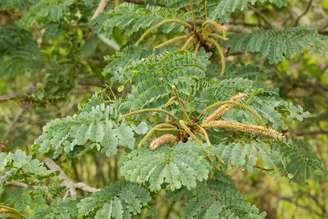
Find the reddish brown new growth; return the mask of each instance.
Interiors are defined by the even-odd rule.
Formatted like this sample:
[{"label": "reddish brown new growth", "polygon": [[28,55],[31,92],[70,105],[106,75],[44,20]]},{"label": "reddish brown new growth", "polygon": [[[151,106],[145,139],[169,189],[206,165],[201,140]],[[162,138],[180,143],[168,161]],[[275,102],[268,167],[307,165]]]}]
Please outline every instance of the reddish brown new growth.
[{"label": "reddish brown new growth", "polygon": [[205,119],[205,123],[207,123],[211,121],[213,121],[219,118],[228,110],[232,107],[234,106],[233,102],[239,103],[241,100],[247,96],[245,93],[240,93],[230,98],[231,103],[224,104],[219,107],[218,108],[218,109],[211,114]]},{"label": "reddish brown new growth", "polygon": [[154,150],[158,148],[159,146],[164,144],[170,142],[174,144],[177,142],[177,137],[171,134],[165,134],[153,140],[150,145],[150,149]]},{"label": "reddish brown new growth", "polygon": [[264,135],[267,136],[274,138],[278,138],[283,136],[283,134],[271,128],[267,128],[267,127],[249,124],[245,124],[233,121],[217,120],[219,121],[212,121],[208,123],[205,123],[201,126],[204,128],[228,128],[234,130],[251,133]]}]

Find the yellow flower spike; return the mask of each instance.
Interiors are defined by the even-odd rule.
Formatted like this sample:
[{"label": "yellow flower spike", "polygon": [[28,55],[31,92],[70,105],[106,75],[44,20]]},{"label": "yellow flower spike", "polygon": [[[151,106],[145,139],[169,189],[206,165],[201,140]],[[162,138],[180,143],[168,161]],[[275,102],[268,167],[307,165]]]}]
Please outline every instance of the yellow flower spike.
[{"label": "yellow flower spike", "polygon": [[153,132],[160,131],[165,131],[160,129],[163,128],[165,129],[166,132],[166,130],[165,128],[171,128],[168,130],[173,131],[178,131],[178,129],[174,126],[168,123],[162,123],[160,124],[159,124],[155,126],[150,130],[147,133],[140,141],[137,147],[139,148],[143,146],[143,145],[146,141],[147,140],[155,133]]},{"label": "yellow flower spike", "polygon": [[219,109],[216,110],[205,119],[205,121],[206,123],[217,119],[221,117],[224,113],[235,105],[239,103],[243,98],[247,96],[247,95],[243,93],[240,93],[230,98],[230,102],[222,105],[217,108]]},{"label": "yellow flower spike", "polygon": [[177,137],[171,134],[165,134],[153,140],[150,145],[150,149],[153,150],[157,149],[160,146],[166,143],[170,142],[174,144],[177,142]]},{"label": "yellow flower spike", "polygon": [[212,122],[202,124],[203,129],[204,128],[226,128],[238,131],[251,133],[258,134],[271,137],[274,138],[279,138],[283,137],[283,134],[271,128],[268,128],[263,126],[248,124],[244,124],[239,122],[222,120],[217,120],[219,121],[210,121]]}]

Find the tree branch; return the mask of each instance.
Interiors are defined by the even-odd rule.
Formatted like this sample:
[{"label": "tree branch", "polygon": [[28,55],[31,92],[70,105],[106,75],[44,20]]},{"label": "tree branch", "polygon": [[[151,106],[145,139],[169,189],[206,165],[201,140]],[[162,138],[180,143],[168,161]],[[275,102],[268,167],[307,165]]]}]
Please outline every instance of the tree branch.
[{"label": "tree branch", "polygon": [[80,182],[76,183],[75,184],[75,188],[77,188],[83,191],[93,193],[99,191],[100,191],[100,189],[92,187],[84,183]]},{"label": "tree branch", "polygon": [[2,137],[4,139],[6,139],[12,130],[15,126],[18,121],[23,114],[25,110],[24,108],[21,108],[12,121],[10,121],[10,123],[6,131]]},{"label": "tree branch", "polygon": [[84,86],[89,86],[104,87],[105,84],[104,81],[97,79],[82,79],[78,81],[78,84]]},{"label": "tree branch", "polygon": [[142,0],[124,0],[124,2],[132,3],[137,4],[144,4],[144,1]]},{"label": "tree branch", "polygon": [[96,188],[94,188],[81,182],[77,183],[76,183],[66,175],[66,173],[62,170],[60,166],[56,164],[53,160],[47,157],[43,160],[43,161],[47,167],[51,170],[53,170],[59,172],[59,178],[63,180],[63,184],[68,190],[68,194],[73,198],[77,197],[77,193],[76,189],[79,189],[85,192],[96,192],[100,190]]},{"label": "tree branch", "polygon": [[28,188],[28,184],[16,181],[11,181],[13,182],[9,182],[7,185],[15,187],[24,188]]},{"label": "tree branch", "polygon": [[28,88],[27,89],[25,92],[15,93],[10,93],[2,95],[0,95],[0,103],[3,102],[4,102],[20,98],[24,97],[31,94],[37,90],[37,88],[33,85]]},{"label": "tree branch", "polygon": [[264,22],[268,27],[273,28],[275,25],[272,23],[271,23],[269,18],[260,10],[255,7],[251,6],[251,8]]},{"label": "tree branch", "polygon": [[103,12],[106,7],[108,3],[108,0],[100,0],[100,1],[91,19],[92,20],[93,20],[97,17]]},{"label": "tree branch", "polygon": [[280,196],[279,199],[279,201],[286,201],[291,203],[292,204],[293,204],[298,207],[313,213],[320,217],[322,216],[322,214],[311,207],[309,206],[298,203],[296,199],[295,201],[294,198],[285,196]]},{"label": "tree branch", "polygon": [[328,135],[328,130],[316,130],[314,131],[291,131],[287,132],[287,134],[285,135],[292,136],[296,136],[300,137],[305,136],[309,136],[324,135]]},{"label": "tree branch", "polygon": [[313,2],[313,0],[310,0],[308,3],[306,8],[305,11],[298,16],[295,21],[294,26],[297,26],[302,18],[309,12]]}]

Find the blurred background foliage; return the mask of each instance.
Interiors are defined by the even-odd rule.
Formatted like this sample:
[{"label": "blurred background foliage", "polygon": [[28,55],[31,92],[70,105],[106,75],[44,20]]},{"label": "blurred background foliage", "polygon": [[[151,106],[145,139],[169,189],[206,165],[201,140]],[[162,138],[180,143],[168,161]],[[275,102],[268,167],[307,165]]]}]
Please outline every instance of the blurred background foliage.
[{"label": "blurred background foliage", "polygon": [[[11,151],[16,148],[31,150],[29,146],[40,133],[43,126],[52,119],[69,115],[78,110],[80,103],[84,103],[94,91],[102,89],[104,96],[110,95],[113,87],[115,92],[120,92],[111,82],[110,76],[102,72],[107,62],[105,57],[109,57],[114,51],[124,47],[129,36],[115,29],[112,40],[96,33],[97,23],[90,20],[99,2],[95,0],[0,0],[0,147],[2,151]],[[279,88],[281,96],[298,104],[311,113],[311,117],[299,124],[290,124],[289,133],[315,149],[327,166],[328,162],[328,59],[327,48],[318,48],[319,53],[314,54],[309,51],[279,65],[269,65],[260,55],[243,58],[245,65],[255,60],[268,70],[269,78],[267,82]],[[295,184],[277,175],[267,176],[259,171],[247,177],[243,177],[239,171],[231,172],[239,188],[249,194],[249,199],[255,202],[260,208],[268,213],[268,218],[296,218],[300,219],[317,218],[328,218],[328,181],[326,177],[319,182],[309,181],[303,184]],[[312,27],[328,38],[328,0],[289,0],[289,8],[277,8],[273,6],[257,6],[245,13],[235,13],[232,20],[226,25],[232,30],[243,31],[265,28],[302,25]],[[67,167],[72,167],[72,178],[100,186],[109,178],[115,178],[115,172],[109,170],[110,166],[102,155],[85,155],[66,162]],[[227,61],[241,58],[238,53],[228,56]],[[168,217],[174,218],[179,206],[175,206]],[[112,8],[121,1],[112,1],[107,7]],[[57,7],[47,7],[48,2],[57,3]],[[169,209],[163,209],[164,214]]]}]

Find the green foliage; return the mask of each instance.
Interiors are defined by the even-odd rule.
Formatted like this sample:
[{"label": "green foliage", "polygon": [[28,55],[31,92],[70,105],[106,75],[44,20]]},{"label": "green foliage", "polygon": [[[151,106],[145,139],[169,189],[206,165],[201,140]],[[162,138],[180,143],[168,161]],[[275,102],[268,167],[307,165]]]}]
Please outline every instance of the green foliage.
[{"label": "green foliage", "polygon": [[312,30],[307,28],[299,27],[293,27],[291,28],[280,29],[266,30],[262,30],[250,33],[244,33],[236,34],[232,35],[228,43],[228,47],[231,49],[231,53],[243,51],[244,52],[259,53],[267,58],[270,64],[275,64],[301,53],[306,49],[320,46],[322,37]]},{"label": "green foliage", "polygon": [[212,12],[211,17],[215,19],[217,18],[219,19],[226,20],[230,17],[231,13],[238,11],[243,11],[248,9],[249,5],[254,5],[257,3],[271,3],[279,7],[283,7],[287,6],[287,0],[223,0],[221,1],[220,1]]},{"label": "green foliage", "polygon": [[271,169],[283,166],[283,162],[281,153],[275,148],[270,148],[270,146],[264,142],[258,142],[254,141],[250,142],[229,144],[224,144],[218,145],[212,150],[224,160],[227,165],[234,167],[240,167],[249,171],[252,171],[253,168],[258,165],[262,166],[267,169]]},{"label": "green foliage", "polygon": [[[27,188],[21,188],[14,190],[10,191],[10,194],[8,194],[8,204],[12,205],[16,209],[20,212],[27,218],[31,218],[42,219],[44,218],[48,219],[63,218],[72,218],[78,216],[78,210],[76,206],[78,201],[70,198],[62,199],[56,195],[52,194],[45,190],[41,187],[29,187]],[[47,199],[51,197],[53,200],[50,205]]]},{"label": "green foliage", "polygon": [[321,179],[327,174],[327,170],[322,162],[316,154],[302,142],[298,142],[298,145],[293,144],[290,142],[288,142],[280,148],[282,152],[286,158],[286,168],[288,172],[290,178],[294,180],[299,182],[303,182],[307,179],[311,178],[316,179]]},{"label": "green foliage", "polygon": [[134,61],[139,60],[143,57],[153,54],[147,50],[142,49],[144,48],[139,48],[138,50],[133,47],[128,47],[121,50],[110,56],[106,56],[106,60],[108,63],[101,73],[105,76],[111,75],[109,76],[114,76],[119,79],[119,78],[124,76],[124,74],[130,67],[130,66]]},{"label": "green foliage", "polygon": [[74,0],[40,0],[30,8],[28,12],[20,21],[20,25],[21,25],[26,28],[31,28],[34,23],[37,22],[47,23],[58,22],[62,21],[62,20],[67,13],[69,13],[69,8],[74,2]]},{"label": "green foliage", "polygon": [[187,205],[184,210],[185,210],[187,218],[204,218],[213,219],[226,218],[233,219],[242,218],[249,219],[253,218],[259,219],[265,217],[265,213],[260,213],[258,209],[250,204],[235,188],[232,181],[226,176],[219,176],[216,180],[212,181],[211,180],[199,185],[196,189],[190,192],[190,196]]},{"label": "green foliage", "polygon": [[140,183],[144,183],[149,182],[149,186],[150,190],[155,191],[160,190],[162,184],[166,184],[169,189],[174,190],[179,189],[183,186],[185,186],[189,189],[195,188],[197,184],[197,181],[202,181],[207,179],[211,168],[205,156],[204,152],[198,145],[191,141],[186,142],[188,143],[181,143],[176,145],[172,148],[168,147],[162,147],[156,151],[152,151],[148,149],[142,149],[136,150],[129,154],[120,161],[120,170],[123,176],[130,181]]},{"label": "green foliage", "polygon": [[[127,38],[134,34],[146,29],[155,24],[165,19],[170,18],[174,18],[178,16],[175,10],[166,9],[162,7],[152,6],[141,7],[134,4],[124,3],[119,6],[105,14],[101,15],[94,23],[94,25],[98,31],[108,37],[115,37],[115,35],[124,34]],[[177,29],[175,24],[171,24],[162,29],[163,32],[166,33],[181,29],[182,28]]]},{"label": "green foliage", "polygon": [[[40,152],[48,152],[52,151],[55,158],[64,152],[69,153],[74,151],[76,146],[79,146],[78,151],[85,149],[95,148],[100,150],[108,156],[117,154],[117,147],[120,145],[128,148],[133,149],[135,141],[133,128],[125,124],[118,125],[114,122],[117,117],[117,110],[112,106],[106,106],[102,104],[92,108],[90,111],[86,111],[79,114],[61,119],[57,119],[52,121],[45,126],[43,130],[43,134],[36,140],[36,144],[40,145]],[[87,145],[90,147],[82,148],[79,147]]]},{"label": "green foliage", "polygon": [[[275,83],[278,72],[286,66],[280,65],[276,68],[268,64],[276,64],[303,53],[306,49],[319,48],[325,39],[321,33],[306,27],[292,27],[258,30],[247,28],[237,33],[234,28],[228,30],[221,24],[228,21],[233,28],[239,21],[263,22],[254,14],[236,14],[229,20],[234,12],[242,12],[251,7],[264,7],[270,11],[288,5],[286,0],[202,0],[198,1],[180,0],[145,0],[136,4],[119,1],[108,1],[105,9],[97,18],[90,20],[99,1],[57,0],[47,0],[11,1],[5,0],[0,3],[0,9],[5,11],[4,25],[0,29],[0,75],[9,75],[16,85],[23,77],[29,77],[27,81],[39,89],[25,99],[24,111],[33,105],[27,101],[42,102],[34,115],[26,114],[29,119],[27,129],[33,133],[38,133],[38,127],[44,126],[30,151],[36,159],[22,151],[0,153],[1,190],[0,201],[14,208],[26,218],[118,218],[151,217],[157,211],[166,215],[157,218],[265,218],[265,213],[254,206],[238,191],[228,174],[234,179],[252,177],[249,181],[256,186],[262,170],[276,172],[298,183],[325,178],[325,166],[314,151],[304,142],[293,141],[291,128],[309,117],[309,113],[300,106],[282,98],[285,91],[278,89]],[[54,168],[45,161],[47,169],[42,161],[45,155],[52,156],[59,165]],[[18,115],[6,130],[16,129],[22,117]],[[267,59],[267,64],[258,56],[250,56],[244,60],[243,53],[257,53]],[[106,48],[111,40],[118,42],[120,49]],[[96,92],[81,108],[80,101],[88,99],[91,92]],[[7,141],[0,140],[0,147],[10,151],[11,147],[3,146]],[[65,116],[63,118],[50,120],[53,114]],[[15,85],[6,87],[10,93],[15,89]],[[50,116],[45,114],[46,109],[55,112]],[[173,39],[174,43],[158,48]],[[7,95],[1,96],[0,101],[6,101]],[[241,190],[248,190],[247,186],[240,185]],[[72,114],[77,105],[80,111]],[[53,177],[55,169],[59,174]],[[34,119],[38,122],[30,125]],[[219,53],[221,60],[216,60]],[[318,85],[318,89],[326,90]]]},{"label": "green foliage", "polygon": [[53,201],[51,205],[46,205],[46,200],[44,200],[44,204],[40,206],[33,205],[36,207],[35,212],[33,216],[34,217],[38,219],[46,219],[67,218],[73,218],[78,216],[78,212],[76,207],[77,201],[78,200],[70,199],[55,199],[57,200]]},{"label": "green foliage", "polygon": [[35,2],[37,0],[2,0],[0,3],[0,9],[5,10],[11,10],[24,9],[30,5],[30,4]]},{"label": "green foliage", "polygon": [[37,42],[33,39],[31,34],[20,28],[13,25],[9,25],[0,27],[0,54],[1,52],[0,60],[0,64],[1,68],[0,72],[1,74],[13,77],[20,74],[25,73],[30,73],[34,72],[40,67],[41,61],[41,54],[38,47]]},{"label": "green foliage", "polygon": [[149,192],[139,185],[127,182],[119,182],[108,186],[104,188],[100,191],[89,196],[81,200],[77,207],[81,215],[86,216],[95,216],[92,218],[113,218],[117,219],[122,218],[129,218],[133,215],[139,214],[141,210],[151,199]]},{"label": "green foliage", "polygon": [[49,177],[53,172],[48,170],[40,161],[36,159],[32,159],[32,157],[21,150],[18,150],[14,153],[0,153],[0,171],[2,174],[0,181],[1,186],[12,180],[24,180],[24,178],[40,178]]},{"label": "green foliage", "polygon": [[[166,53],[159,55],[150,56],[137,62],[133,62],[132,64],[125,73],[123,77],[126,77],[119,80],[125,82],[132,79],[133,84],[130,93],[127,98],[127,105],[130,107],[131,111],[142,108],[152,107],[156,107],[168,100],[172,91],[172,87],[174,86],[184,93],[187,93],[191,91],[191,86],[195,78],[204,78],[207,63],[206,56],[197,57],[192,53],[184,51],[178,51],[170,53]],[[114,79],[117,77],[122,77],[123,75],[114,75]]]}]

